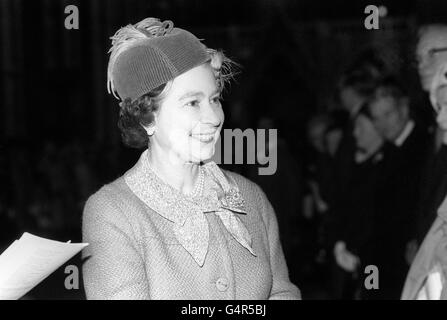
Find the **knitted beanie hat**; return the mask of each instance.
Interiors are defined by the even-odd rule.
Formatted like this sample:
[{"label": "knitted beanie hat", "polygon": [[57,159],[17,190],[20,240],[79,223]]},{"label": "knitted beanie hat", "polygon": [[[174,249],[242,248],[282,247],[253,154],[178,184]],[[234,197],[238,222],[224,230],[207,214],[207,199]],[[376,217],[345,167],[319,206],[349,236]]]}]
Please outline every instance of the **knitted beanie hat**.
[{"label": "knitted beanie hat", "polygon": [[129,25],[118,30],[112,38],[112,47],[109,51],[111,54],[108,67],[108,92],[124,101],[128,97],[132,101],[175,78],[185,72],[210,60],[208,49],[191,33],[185,30],[173,27],[172,21],[161,22],[155,18],[147,18],[134,25]]}]

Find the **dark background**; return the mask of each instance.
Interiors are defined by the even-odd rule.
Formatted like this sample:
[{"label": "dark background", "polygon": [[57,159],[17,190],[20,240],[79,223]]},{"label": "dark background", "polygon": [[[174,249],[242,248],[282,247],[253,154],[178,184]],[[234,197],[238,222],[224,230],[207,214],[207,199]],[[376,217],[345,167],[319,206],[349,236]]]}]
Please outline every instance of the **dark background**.
[{"label": "dark background", "polygon": [[[106,90],[106,75],[110,38],[118,28],[150,16],[172,20],[176,26],[190,30],[210,47],[223,49],[229,56],[242,65],[241,71],[225,97],[226,126],[230,128],[255,128],[257,119],[263,115],[275,116],[280,134],[299,159],[306,151],[305,126],[309,116],[318,110],[333,108],[336,81],[343,69],[356,54],[369,47],[377,48],[389,63],[389,67],[401,75],[415,100],[419,99],[420,90],[413,58],[417,27],[425,22],[447,21],[446,0],[375,1],[269,0],[172,0],[168,1],[122,0],[33,0],[0,0],[0,146],[1,176],[0,213],[19,221],[14,228],[2,228],[2,250],[25,231],[63,241],[80,241],[80,219],[85,199],[99,187],[124,173],[136,160],[140,151],[123,148],[117,127],[118,103]],[[28,298],[84,298],[83,290],[66,291],[63,286],[64,270],[60,269],[31,292]],[[365,8],[367,4],[386,5],[388,15],[380,19],[380,30],[366,30],[364,26]],[[67,30],[64,26],[66,5],[77,5],[81,19],[79,30]],[[80,266],[80,257],[75,257],[70,263]]]}]

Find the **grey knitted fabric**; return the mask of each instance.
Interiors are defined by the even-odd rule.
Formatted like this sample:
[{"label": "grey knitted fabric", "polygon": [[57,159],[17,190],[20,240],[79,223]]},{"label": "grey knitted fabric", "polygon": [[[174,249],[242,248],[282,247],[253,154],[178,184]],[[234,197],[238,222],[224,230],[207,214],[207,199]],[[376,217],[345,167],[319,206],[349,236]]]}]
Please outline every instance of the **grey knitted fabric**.
[{"label": "grey knitted fabric", "polygon": [[114,85],[118,94],[122,100],[129,98],[133,101],[143,95],[164,84],[185,72],[208,61],[210,57],[206,50],[206,48],[194,35],[187,31],[179,28],[174,28],[167,34],[162,36],[149,38],[139,42],[122,53],[118,57],[113,68]]},{"label": "grey knitted fabric", "polygon": [[210,231],[209,249],[203,267],[198,266],[190,254],[180,245],[173,232],[171,222],[152,210],[131,191],[122,177],[103,187],[88,199],[83,214],[83,241],[90,244],[83,252],[83,257],[87,258],[83,266],[83,275],[86,294],[88,299],[258,299],[300,299],[300,291],[289,279],[286,263],[280,243],[276,218],[273,209],[262,190],[255,184],[239,175],[227,172],[236,182],[246,202],[248,214],[239,216],[252,237],[256,257],[238,243],[229,233],[215,214],[206,214]]}]

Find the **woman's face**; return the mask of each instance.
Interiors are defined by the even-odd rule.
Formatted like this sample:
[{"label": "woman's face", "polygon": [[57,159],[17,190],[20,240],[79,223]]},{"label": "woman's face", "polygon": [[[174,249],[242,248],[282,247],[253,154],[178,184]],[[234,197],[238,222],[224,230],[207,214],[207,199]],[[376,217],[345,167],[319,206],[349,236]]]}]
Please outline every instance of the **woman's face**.
[{"label": "woman's face", "polygon": [[224,121],[224,115],[220,101],[220,90],[217,84],[214,71],[207,62],[184,73],[174,79],[166,97],[162,101],[159,109],[155,116],[155,130],[150,142],[152,151],[161,152],[170,162],[188,162],[197,163],[211,158]]}]

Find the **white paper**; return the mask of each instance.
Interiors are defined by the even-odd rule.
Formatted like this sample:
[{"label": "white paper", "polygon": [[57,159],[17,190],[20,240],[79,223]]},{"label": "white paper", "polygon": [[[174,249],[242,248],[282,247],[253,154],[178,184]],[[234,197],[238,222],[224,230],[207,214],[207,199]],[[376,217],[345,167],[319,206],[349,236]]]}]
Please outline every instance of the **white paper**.
[{"label": "white paper", "polygon": [[83,243],[66,243],[42,238],[25,232],[20,239],[13,242],[0,256],[0,300],[11,299],[18,299],[24,295],[85,247],[89,244]]}]

